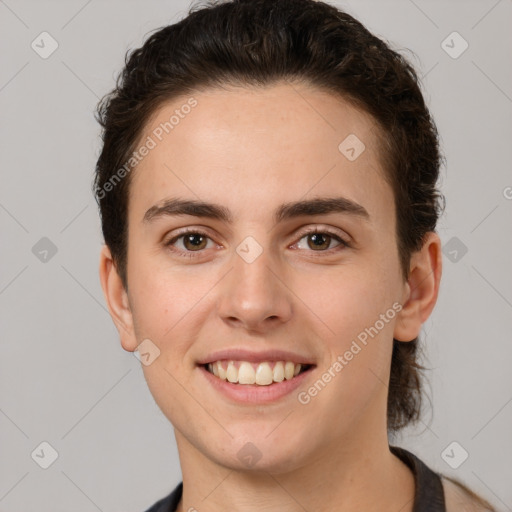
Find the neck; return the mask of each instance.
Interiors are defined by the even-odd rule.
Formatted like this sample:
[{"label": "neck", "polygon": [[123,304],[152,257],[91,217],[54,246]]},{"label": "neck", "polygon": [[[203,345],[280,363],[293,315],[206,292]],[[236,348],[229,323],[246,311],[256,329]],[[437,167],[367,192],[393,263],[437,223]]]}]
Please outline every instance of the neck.
[{"label": "neck", "polygon": [[402,512],[413,512],[414,478],[409,468],[399,459],[390,452],[386,429],[383,435],[377,436],[374,422],[372,428],[352,429],[357,435],[347,436],[333,444],[320,444],[316,438],[316,449],[312,454],[307,447],[301,452],[311,454],[296,464],[292,470],[280,471],[251,470],[229,467],[219,464],[206,456],[177,431],[176,436],[183,476],[183,494],[177,512],[193,511],[216,512],[231,510],[246,512],[262,511],[301,512],[308,510],[323,512],[335,510],[340,512],[398,510]]}]

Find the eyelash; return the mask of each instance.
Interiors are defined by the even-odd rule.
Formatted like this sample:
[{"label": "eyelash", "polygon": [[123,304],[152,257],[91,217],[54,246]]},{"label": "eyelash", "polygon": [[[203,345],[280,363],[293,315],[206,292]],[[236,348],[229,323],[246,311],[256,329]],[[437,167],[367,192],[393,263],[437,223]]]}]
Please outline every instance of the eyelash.
[{"label": "eyelash", "polygon": [[[207,233],[199,229],[190,229],[183,231],[168,241],[163,244],[180,257],[193,258],[198,257],[205,250],[191,251],[176,250],[172,247],[175,242],[189,234],[195,234],[211,239]],[[351,247],[350,244],[338,235],[329,230],[325,229],[313,228],[300,233],[300,237],[296,243],[300,242],[305,236],[313,234],[318,234],[327,235],[340,243],[340,245],[334,248],[323,251],[307,251],[309,252],[330,253],[330,251],[342,250],[342,249]]]}]

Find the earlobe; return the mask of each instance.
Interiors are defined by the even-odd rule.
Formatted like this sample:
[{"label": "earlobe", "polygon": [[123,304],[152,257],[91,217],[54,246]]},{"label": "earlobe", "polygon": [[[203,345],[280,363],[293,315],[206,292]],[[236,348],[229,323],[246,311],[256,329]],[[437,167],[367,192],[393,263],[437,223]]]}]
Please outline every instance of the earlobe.
[{"label": "earlobe", "polygon": [[108,246],[104,245],[100,253],[99,272],[100,280],[107,306],[113,321],[119,333],[122,347],[126,350],[132,352],[136,349],[137,343],[133,325],[133,319],[127,293],[115,266]]},{"label": "earlobe", "polygon": [[442,271],[442,262],[441,241],[436,232],[428,232],[423,245],[420,251],[413,253],[411,257],[409,280],[404,285],[402,308],[395,324],[394,338],[400,341],[410,341],[418,337],[423,323],[428,319],[437,301]]}]

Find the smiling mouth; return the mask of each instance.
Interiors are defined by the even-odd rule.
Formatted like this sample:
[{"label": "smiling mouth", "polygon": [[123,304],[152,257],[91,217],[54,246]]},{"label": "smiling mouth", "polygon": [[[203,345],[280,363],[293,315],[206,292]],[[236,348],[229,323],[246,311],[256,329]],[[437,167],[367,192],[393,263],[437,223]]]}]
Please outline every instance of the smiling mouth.
[{"label": "smiling mouth", "polygon": [[221,360],[202,365],[208,372],[221,380],[230,382],[234,384],[268,386],[272,384],[281,382],[285,380],[290,380],[299,375],[311,369],[314,365],[295,363],[291,361],[265,361],[258,363],[253,363],[245,361],[225,360]]}]

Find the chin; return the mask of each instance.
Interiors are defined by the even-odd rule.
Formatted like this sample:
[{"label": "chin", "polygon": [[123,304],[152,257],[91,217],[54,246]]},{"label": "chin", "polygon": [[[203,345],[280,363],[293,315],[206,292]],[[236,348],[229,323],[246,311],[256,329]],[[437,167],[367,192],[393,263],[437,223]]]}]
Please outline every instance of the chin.
[{"label": "chin", "polygon": [[304,446],[308,446],[307,442],[295,439],[291,432],[283,431],[280,436],[275,436],[272,432],[272,428],[261,430],[249,436],[246,430],[242,436],[234,435],[228,450],[221,448],[215,453],[210,453],[210,457],[217,463],[235,471],[256,473],[261,472],[276,474],[287,473],[304,465],[307,455],[304,451]]}]

